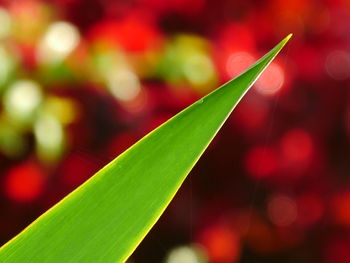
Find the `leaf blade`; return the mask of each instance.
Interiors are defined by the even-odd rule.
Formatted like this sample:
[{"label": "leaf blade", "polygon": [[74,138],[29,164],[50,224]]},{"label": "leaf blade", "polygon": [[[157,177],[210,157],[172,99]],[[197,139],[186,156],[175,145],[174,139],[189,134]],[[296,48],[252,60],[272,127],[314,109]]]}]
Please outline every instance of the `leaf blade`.
[{"label": "leaf blade", "polygon": [[258,77],[288,41],[291,35],[289,35],[267,54],[241,75],[225,84],[178,114],[146,136],[113,161],[56,205],[40,217],[21,233],[0,249],[0,262],[6,262],[102,262],[123,262],[127,259],[161,215],[190,171],[239,101]]}]

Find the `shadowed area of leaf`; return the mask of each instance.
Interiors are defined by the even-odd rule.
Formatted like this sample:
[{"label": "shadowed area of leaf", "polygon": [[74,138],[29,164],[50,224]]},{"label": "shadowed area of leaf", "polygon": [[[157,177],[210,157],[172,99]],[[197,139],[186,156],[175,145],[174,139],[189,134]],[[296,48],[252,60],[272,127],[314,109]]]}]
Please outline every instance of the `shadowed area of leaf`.
[{"label": "shadowed area of leaf", "polygon": [[106,166],[91,178],[31,224],[31,225],[0,249],[0,262],[13,263],[41,263],[45,262],[54,263],[69,263],[78,262],[107,263],[124,262],[134,250],[158,219],[173,197],[190,171],[239,101],[291,37],[290,35],[246,71],[187,108],[146,136]]}]

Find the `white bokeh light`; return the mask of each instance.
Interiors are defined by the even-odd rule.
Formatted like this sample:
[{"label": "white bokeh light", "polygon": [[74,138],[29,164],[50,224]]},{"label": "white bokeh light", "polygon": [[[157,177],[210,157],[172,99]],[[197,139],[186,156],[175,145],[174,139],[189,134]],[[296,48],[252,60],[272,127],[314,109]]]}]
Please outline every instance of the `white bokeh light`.
[{"label": "white bokeh light", "polygon": [[191,246],[183,246],[172,249],[169,253],[166,260],[166,263],[202,263],[207,262],[207,260],[205,254],[203,250],[196,246],[195,247]]},{"label": "white bokeh light", "polygon": [[44,160],[53,160],[57,158],[61,155],[63,147],[64,141],[64,133],[62,125],[54,116],[47,114],[41,114],[34,124],[34,133],[37,145],[38,156]]},{"label": "white bokeh light", "polygon": [[47,30],[43,38],[40,43],[38,53],[39,60],[42,61],[47,62],[61,60],[65,58],[76,48],[79,43],[80,39],[80,35],[78,29],[73,25],[67,22],[61,22],[56,22],[50,25]]},{"label": "white bokeh light", "polygon": [[126,69],[117,69],[110,72],[107,76],[107,85],[112,94],[118,99],[125,102],[131,101],[139,95],[141,91],[141,87],[140,82],[138,78],[135,73],[130,70]]},{"label": "white bokeh light", "polygon": [[42,100],[42,92],[40,87],[37,83],[30,80],[20,80],[11,85],[7,90],[4,95],[4,103],[5,109],[10,115],[16,119],[24,119],[31,116],[40,104]]}]

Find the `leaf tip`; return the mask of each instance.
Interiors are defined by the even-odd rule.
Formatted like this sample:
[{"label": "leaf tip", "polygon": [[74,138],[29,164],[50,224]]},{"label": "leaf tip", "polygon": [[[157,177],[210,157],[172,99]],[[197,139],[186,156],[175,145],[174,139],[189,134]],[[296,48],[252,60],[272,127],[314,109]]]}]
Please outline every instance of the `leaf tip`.
[{"label": "leaf tip", "polygon": [[287,43],[293,35],[293,33],[289,33],[291,34],[287,35],[283,41],[285,43]]}]

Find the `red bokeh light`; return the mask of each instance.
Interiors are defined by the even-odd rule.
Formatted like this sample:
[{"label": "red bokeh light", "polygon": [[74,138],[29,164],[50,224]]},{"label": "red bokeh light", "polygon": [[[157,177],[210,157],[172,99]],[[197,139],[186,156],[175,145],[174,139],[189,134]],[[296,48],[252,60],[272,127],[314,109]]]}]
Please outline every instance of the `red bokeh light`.
[{"label": "red bokeh light", "polygon": [[276,63],[272,62],[262,74],[255,84],[255,89],[260,93],[263,95],[273,95],[280,91],[281,87],[282,88],[285,81],[285,76],[284,71],[280,65]]},{"label": "red bokeh light", "polygon": [[[162,37],[160,33],[150,20],[151,19],[140,19],[139,16],[131,15],[120,21],[105,21],[100,23],[93,26],[89,33],[91,39],[96,41],[106,43],[110,45],[120,47],[126,51],[133,52],[144,52],[150,49],[154,49],[159,48],[162,42]],[[139,15],[142,17],[142,14]]]},{"label": "red bokeh light", "polygon": [[257,178],[261,178],[269,176],[273,174],[277,170],[278,166],[278,161],[277,156],[275,151],[272,147],[264,146],[257,146],[250,149],[245,157],[245,167],[250,175]]},{"label": "red bokeh light", "polygon": [[39,197],[43,190],[45,179],[43,172],[37,164],[33,162],[28,162],[15,166],[8,171],[5,180],[5,192],[8,197],[13,200],[17,202],[29,202],[33,201]]},{"label": "red bokeh light", "polygon": [[313,141],[310,135],[305,130],[299,129],[292,129],[283,136],[281,140],[281,150],[284,157],[291,163],[308,161],[311,157],[313,152],[314,146]]},{"label": "red bokeh light", "polygon": [[256,49],[256,42],[254,36],[252,32],[248,26],[242,24],[230,23],[225,26],[221,26],[222,30],[219,37],[219,43],[224,52],[231,53],[241,51],[249,52],[250,53],[254,53]]},{"label": "red bokeh light", "polygon": [[231,228],[224,224],[220,225],[216,225],[211,227],[206,228],[201,234],[200,232],[199,243],[204,246],[212,263],[233,263],[237,261],[239,257],[240,253],[240,245],[239,238],[235,232]]},{"label": "red bokeh light", "polygon": [[277,195],[273,197],[272,197],[270,201],[268,203],[267,211],[270,219],[274,224],[281,227],[288,226],[293,223],[296,219],[298,214],[297,207],[294,200],[286,196],[282,195]]},{"label": "red bokeh light", "polygon": [[243,51],[239,51],[233,53],[228,57],[226,65],[226,70],[229,77],[232,78],[240,74],[247,69],[254,63],[255,59],[253,55],[247,52]]}]

